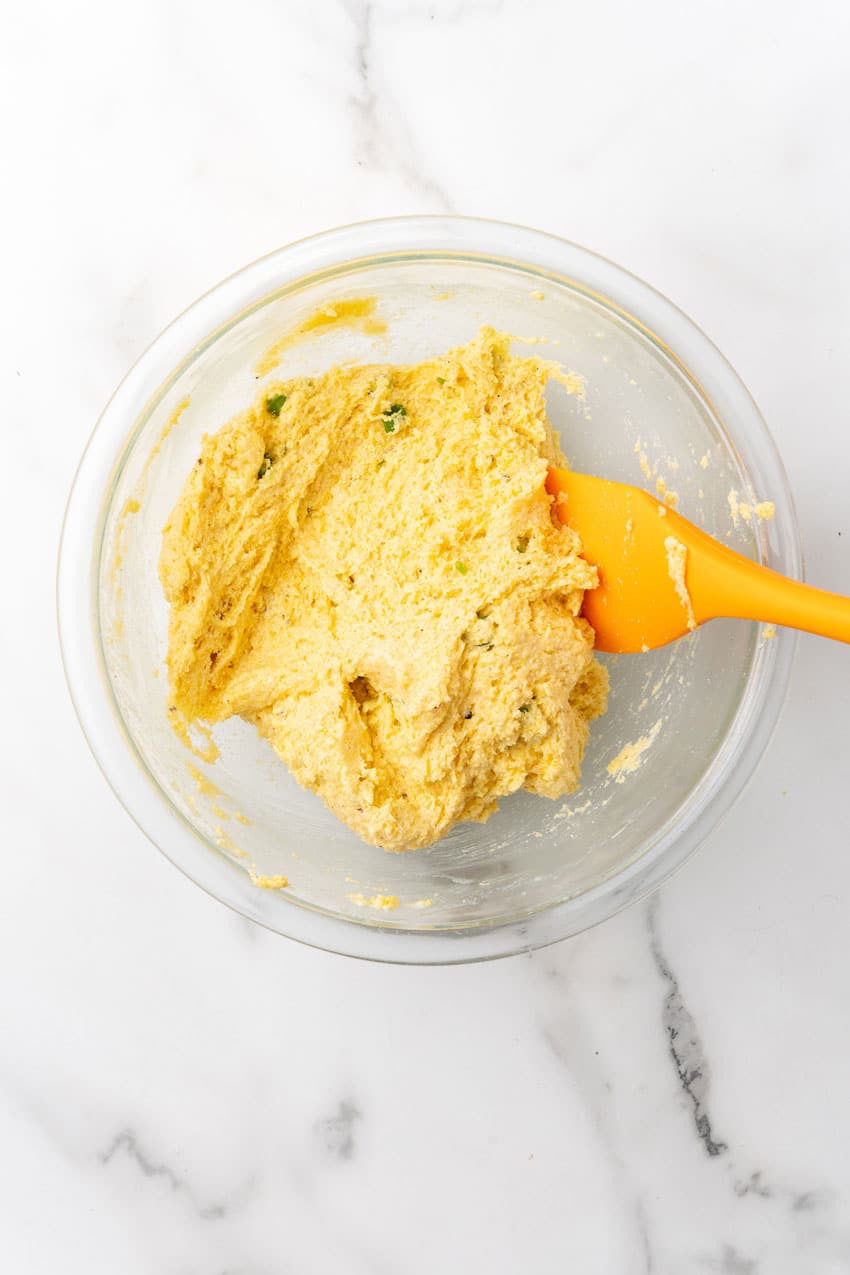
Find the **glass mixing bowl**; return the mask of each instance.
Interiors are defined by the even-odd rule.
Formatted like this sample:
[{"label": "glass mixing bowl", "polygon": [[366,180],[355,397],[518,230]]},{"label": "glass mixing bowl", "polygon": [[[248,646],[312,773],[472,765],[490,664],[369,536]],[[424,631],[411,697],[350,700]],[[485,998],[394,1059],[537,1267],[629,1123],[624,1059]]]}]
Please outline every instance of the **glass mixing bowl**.
[{"label": "glass mixing bowl", "polygon": [[[194,881],[239,912],[284,935],[341,953],[400,962],[460,962],[509,954],[567,937],[609,916],[656,886],[701,842],[741,790],[769,738],[784,698],[794,647],[793,633],[770,636],[748,622],[716,621],[667,649],[608,659],[611,681],[610,711],[592,727],[580,791],[557,803],[519,792],[485,824],[462,824],[430,849],[399,855],[366,846],[299,785],[252,728],[237,719],[214,728],[220,757],[209,765],[188,750],[169,725],[166,653],[167,612],[156,573],[162,529],[206,433],[214,431],[256,395],[256,363],[269,346],[326,303],[348,297],[375,296],[386,333],[332,327],[290,346],[272,377],[314,372],[343,360],[415,362],[467,341],[485,324],[546,343],[534,348],[587,378],[584,404],[553,388],[549,408],[573,468],[654,487],[660,478],[680,495],[680,511],[735,548],[792,576],[801,573],[798,535],[785,473],[759,412],[736,374],[705,336],[672,304],[634,276],[573,244],[528,229],[472,219],[422,217],[376,221],[335,230],[291,245],[247,267],[201,298],[154,342],[119,387],[94,431],[75,479],[64,526],[58,581],[60,633],[69,688],[89,743],[115,793],[144,832]],[[732,520],[729,492],[776,502],[773,522]],[[608,765],[626,743],[651,738],[636,770],[609,774]],[[289,888],[269,891],[251,884],[250,872],[288,877]],[[363,904],[374,896],[398,896],[393,912]]]}]

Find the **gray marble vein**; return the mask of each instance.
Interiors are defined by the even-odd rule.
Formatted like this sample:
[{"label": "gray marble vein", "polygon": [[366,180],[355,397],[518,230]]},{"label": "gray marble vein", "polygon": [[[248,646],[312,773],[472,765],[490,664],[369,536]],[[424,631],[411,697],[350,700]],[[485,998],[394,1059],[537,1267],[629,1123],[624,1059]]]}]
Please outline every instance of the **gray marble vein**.
[{"label": "gray marble vein", "polygon": [[696,1131],[710,1157],[720,1156],[728,1150],[727,1144],[714,1135],[708,1108],[710,1081],[709,1066],[695,1021],[684,1000],[675,974],[662,949],[657,923],[658,903],[657,896],[648,904],[647,913],[652,955],[658,972],[667,986],[662,1015],[662,1023],[668,1039],[670,1052],[682,1090],[691,1105]]},{"label": "gray marble vein", "polygon": [[356,1143],[356,1123],[362,1119],[362,1114],[356,1103],[344,1099],[339,1102],[335,1113],[331,1116],[316,1122],[314,1131],[323,1144],[325,1149],[333,1156],[342,1160],[350,1160],[354,1154]]},{"label": "gray marble vein", "polygon": [[225,1217],[228,1211],[228,1206],[220,1202],[207,1205],[200,1204],[196,1199],[189,1182],[165,1162],[154,1158],[142,1146],[138,1137],[132,1129],[124,1128],[114,1138],[111,1143],[100,1155],[99,1159],[104,1166],[108,1166],[116,1157],[123,1156],[140,1171],[146,1179],[160,1179],[166,1183],[172,1191],[184,1194],[192,1203],[199,1217],[205,1220],[217,1220]]},{"label": "gray marble vein", "polygon": [[[577,1084],[590,1111],[600,1144],[620,1181],[624,1205],[628,1210],[640,1248],[640,1264],[642,1275],[653,1275],[655,1264],[647,1214],[640,1192],[630,1178],[626,1163],[618,1151],[612,1131],[609,1127],[610,1118],[609,1101],[612,1085],[602,1072],[597,1049],[593,1050],[591,1057],[585,1044],[586,1032],[559,1032],[556,1027],[541,1024],[541,1032],[544,1042],[560,1065],[568,1070],[573,1081]],[[551,977],[554,971],[546,970],[547,977]]]},{"label": "gray marble vein", "polygon": [[401,178],[408,187],[433,207],[445,212],[452,211],[452,204],[444,187],[426,170],[422,157],[418,152],[410,125],[397,101],[390,102],[376,72],[374,52],[375,25],[379,11],[372,0],[341,0],[354,29],[353,61],[358,89],[349,98],[353,124],[355,162],[359,167],[391,172]]},{"label": "gray marble vein", "polygon": [[755,1170],[746,1177],[736,1176],[733,1181],[733,1189],[735,1196],[741,1199],[749,1198],[757,1200],[772,1201],[796,1214],[813,1212],[827,1208],[834,1202],[831,1192],[813,1189],[802,1190],[792,1187],[779,1185],[770,1181],[762,1170]]},{"label": "gray marble vein", "polygon": [[344,0],[345,8],[354,26],[354,60],[359,92],[351,95],[350,102],[357,121],[356,138],[356,160],[359,165],[366,165],[375,162],[379,128],[376,111],[376,95],[372,78],[371,58],[372,54],[372,29],[374,8],[370,0]]},{"label": "gray marble vein", "polygon": [[750,1195],[766,1199],[771,1198],[773,1193],[770,1187],[765,1184],[761,1171],[755,1171],[745,1180],[737,1179],[732,1186],[736,1195],[740,1198]]},{"label": "gray marble vein", "polygon": [[758,1268],[758,1264],[755,1260],[744,1257],[733,1245],[725,1244],[719,1256],[710,1256],[700,1259],[700,1264],[703,1269],[718,1273],[718,1275],[756,1275]]}]

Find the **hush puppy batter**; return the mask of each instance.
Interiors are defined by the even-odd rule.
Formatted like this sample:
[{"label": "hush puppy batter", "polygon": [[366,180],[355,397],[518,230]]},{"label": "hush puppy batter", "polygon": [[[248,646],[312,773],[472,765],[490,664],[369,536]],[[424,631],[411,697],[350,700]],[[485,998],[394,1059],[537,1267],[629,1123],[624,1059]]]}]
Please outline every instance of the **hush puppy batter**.
[{"label": "hush puppy batter", "polygon": [[544,486],[547,466],[566,464],[545,412],[544,387],[554,377],[575,393],[575,380],[540,358],[511,356],[508,337],[485,328],[473,343],[416,366],[338,366],[322,375],[279,382],[204,443],[164,533],[159,573],[170,608],[168,665],[172,706],[183,721],[213,724],[238,714],[256,726],[297,778],[367,842],[396,851],[428,846],[461,820],[486,820],[502,796],[521,788],[555,799],[576,789],[589,722],[605,710],[608,676],[592,655],[593,631],[579,615],[584,591],[597,585],[596,570],[582,559],[578,537],[554,518]]}]

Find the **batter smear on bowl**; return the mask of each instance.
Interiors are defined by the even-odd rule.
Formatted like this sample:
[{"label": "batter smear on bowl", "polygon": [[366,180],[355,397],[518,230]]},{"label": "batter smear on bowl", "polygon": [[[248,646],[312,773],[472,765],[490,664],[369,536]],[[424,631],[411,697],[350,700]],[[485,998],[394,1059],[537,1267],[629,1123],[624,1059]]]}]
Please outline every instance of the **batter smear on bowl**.
[{"label": "batter smear on bowl", "polygon": [[368,842],[394,851],[428,846],[461,820],[486,820],[501,797],[521,788],[555,799],[576,789],[590,721],[606,709],[607,673],[593,657],[593,630],[579,615],[585,590],[597,585],[596,569],[583,560],[578,537],[556,519],[544,487],[547,467],[566,464],[545,412],[544,390],[551,378],[575,394],[581,383],[549,361],[510,355],[510,338],[485,327],[474,342],[416,366],[349,365],[267,386],[254,405],[205,440],[164,533],[159,573],[170,608],[168,662],[173,718],[211,725],[238,714],[256,726],[302,785],[318,793],[334,813]]}]

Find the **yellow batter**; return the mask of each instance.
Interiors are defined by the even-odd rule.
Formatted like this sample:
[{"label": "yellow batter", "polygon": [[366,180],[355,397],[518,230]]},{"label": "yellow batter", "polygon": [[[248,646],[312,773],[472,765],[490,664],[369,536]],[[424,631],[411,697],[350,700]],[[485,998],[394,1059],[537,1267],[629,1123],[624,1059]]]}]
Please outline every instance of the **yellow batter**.
[{"label": "yellow batter", "polygon": [[579,616],[584,590],[597,585],[596,571],[581,558],[577,536],[553,517],[544,483],[547,466],[566,463],[545,413],[544,386],[554,376],[575,393],[577,380],[537,357],[511,357],[507,337],[485,328],[473,343],[416,366],[339,366],[318,377],[288,380],[266,388],[254,406],[202,441],[202,451],[165,529],[159,573],[170,608],[168,665],[175,719],[214,724],[238,713],[254,724],[296,776],[366,841],[395,851],[428,846],[460,820],[485,820],[496,808],[500,797],[522,787],[555,799],[576,788],[590,720],[605,710],[608,676],[592,656],[593,632]]}]

